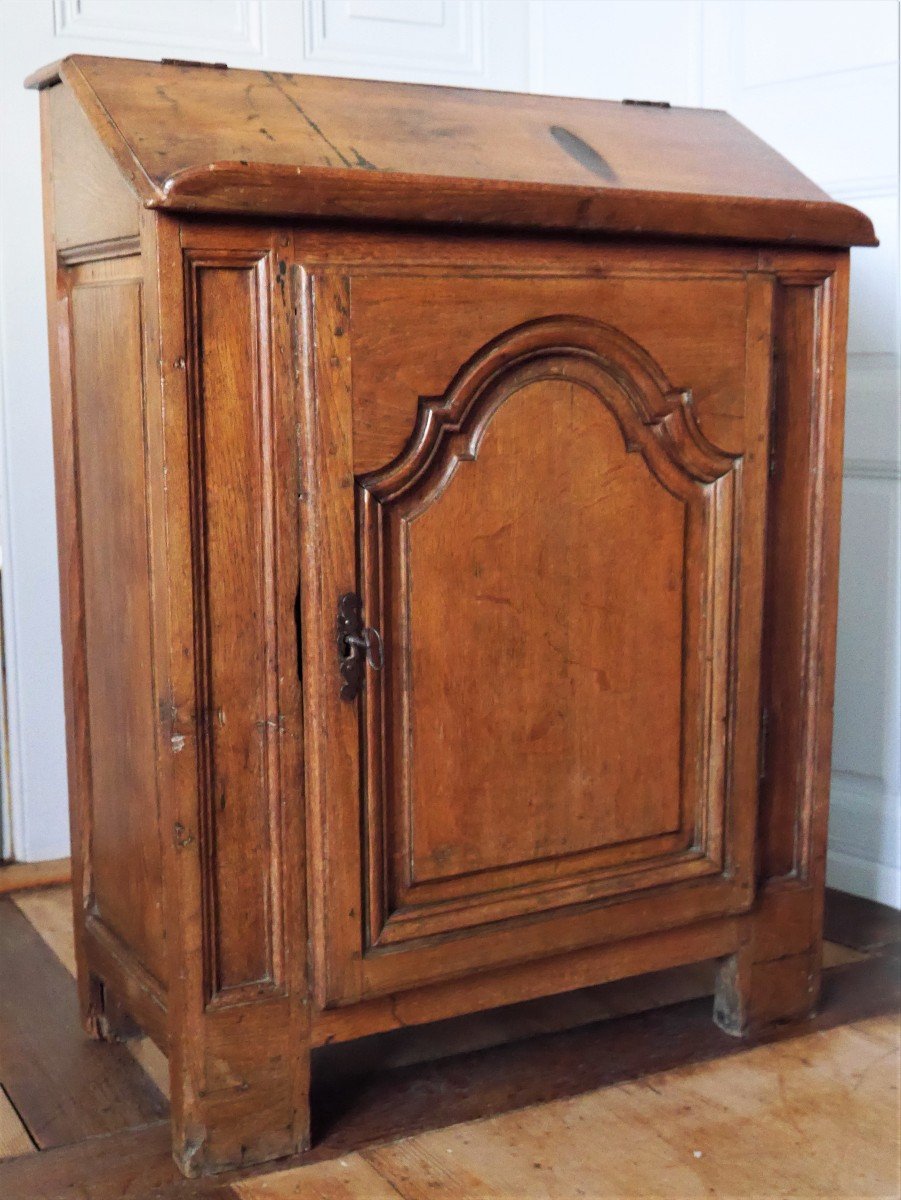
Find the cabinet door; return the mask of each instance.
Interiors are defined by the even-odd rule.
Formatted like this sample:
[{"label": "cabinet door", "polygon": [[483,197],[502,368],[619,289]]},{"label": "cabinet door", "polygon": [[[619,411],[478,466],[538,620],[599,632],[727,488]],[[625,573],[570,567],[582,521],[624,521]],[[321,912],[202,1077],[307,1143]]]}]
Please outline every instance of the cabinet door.
[{"label": "cabinet door", "polygon": [[[667,305],[680,337],[703,282],[680,294],[680,278],[625,271],[615,301],[577,281],[494,271],[483,299],[472,277],[429,282],[429,295],[446,317],[435,327],[433,356],[399,336],[404,316],[416,323],[418,285],[359,271],[310,271],[303,286],[311,364],[305,411],[307,442],[304,620],[308,776],[318,996],[325,1005],[742,909],[750,904],[757,781],[758,692],[768,368],[769,284],[740,275],[728,281],[743,315],[739,346],[717,331],[715,292],[707,296],[706,350],[740,359],[741,389],[728,450],[712,443],[693,409],[690,379],[674,378],[621,322],[623,313]],[[382,664],[366,665],[357,697],[341,699],[340,657],[363,654],[334,635],[339,596],[359,595],[364,625],[379,631]],[[400,417],[403,376],[433,383],[433,358],[453,361],[456,335],[460,352],[440,391],[422,391]],[[394,359],[366,413],[370,354],[384,354],[386,337]],[[470,289],[465,314],[453,301]]]}]

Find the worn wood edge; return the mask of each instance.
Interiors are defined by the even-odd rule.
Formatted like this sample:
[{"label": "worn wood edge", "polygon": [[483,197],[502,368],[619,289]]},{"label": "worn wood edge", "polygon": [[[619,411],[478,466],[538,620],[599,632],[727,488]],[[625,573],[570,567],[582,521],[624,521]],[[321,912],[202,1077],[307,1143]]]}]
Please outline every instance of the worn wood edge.
[{"label": "worn wood edge", "polygon": [[558,956],[416,988],[395,992],[388,996],[364,1000],[347,1007],[314,1011],[312,1022],[312,1045],[318,1046],[481,1011],[636,976],[651,971],[686,965],[733,952],[740,941],[738,918],[727,918],[606,945],[588,947]]},{"label": "worn wood edge", "polygon": [[86,952],[89,968],[114,995],[117,1000],[165,1054],[168,1043],[167,999],[165,991],[128,947],[96,916],[89,914],[85,920]]},{"label": "worn wood edge", "polygon": [[66,247],[60,247],[57,252],[59,262],[64,266],[69,267],[83,264],[139,255],[141,251],[140,236],[136,234]]},{"label": "worn wood edge", "polygon": [[0,864],[0,895],[70,883],[72,878],[71,858],[66,858],[30,863],[13,862]]},{"label": "worn wood edge", "polygon": [[28,74],[23,83],[24,88],[39,91],[57,84],[61,82],[61,71],[62,65],[66,60],[64,58],[45,65]]},{"label": "worn wood edge", "polygon": [[[173,173],[145,202],[149,206],[184,212],[264,214],[281,217],[331,217],[581,232],[674,236],[702,240],[734,240],[831,247],[878,244],[870,218],[853,207],[827,199],[817,201],[635,190],[486,180],[389,172],[371,173],[344,168],[306,167],[222,161]],[[515,217],[510,215],[511,197],[515,198]]]}]

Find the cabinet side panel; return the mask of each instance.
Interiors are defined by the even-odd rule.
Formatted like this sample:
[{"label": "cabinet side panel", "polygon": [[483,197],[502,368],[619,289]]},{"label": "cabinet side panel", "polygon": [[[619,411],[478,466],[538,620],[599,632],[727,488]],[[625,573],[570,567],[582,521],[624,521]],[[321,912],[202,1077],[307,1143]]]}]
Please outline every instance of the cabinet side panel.
[{"label": "cabinet side panel", "polygon": [[91,127],[87,118],[68,86],[58,86],[48,90],[47,110],[52,149],[52,172],[47,185],[53,188],[56,244],[61,251],[107,243],[126,238],[138,238],[140,204]]},{"label": "cabinet side panel", "polygon": [[84,633],[87,685],[86,720],[89,742],[92,874],[88,909],[137,956],[158,982],[165,983],[161,905],[161,857],[155,763],[151,624],[145,459],[140,260],[135,257],[73,270],[70,283],[78,505],[85,606]]}]

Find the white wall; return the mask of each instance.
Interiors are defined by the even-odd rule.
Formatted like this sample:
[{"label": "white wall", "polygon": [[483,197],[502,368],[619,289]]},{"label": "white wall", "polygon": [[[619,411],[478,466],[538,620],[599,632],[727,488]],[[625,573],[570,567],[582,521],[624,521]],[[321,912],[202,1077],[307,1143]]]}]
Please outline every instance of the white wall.
[{"label": "white wall", "polygon": [[855,255],[851,328],[846,493],[830,881],[867,895],[901,904],[901,865],[898,851],[899,757],[898,112],[898,5],[889,0],[397,0],[0,0],[0,352],[2,356],[2,508],[15,852],[26,860],[66,853],[65,779],[51,455],[40,231],[37,101],[20,83],[32,68],[71,52],[214,59],[245,66],[615,98],[627,96],[728,108],[835,195],[869,211],[884,245]]},{"label": "white wall", "polygon": [[882,244],[878,250],[852,250],[852,269],[837,680],[828,871],[829,884],[901,907],[899,816],[901,809],[901,711],[899,707],[901,592],[899,585],[899,506],[901,459],[899,439],[899,192],[898,183],[899,97],[898,64],[899,6],[879,0],[796,3],[758,0],[707,6],[704,33],[704,103],[725,108],[777,148],[833,196],[865,210],[872,219]]}]

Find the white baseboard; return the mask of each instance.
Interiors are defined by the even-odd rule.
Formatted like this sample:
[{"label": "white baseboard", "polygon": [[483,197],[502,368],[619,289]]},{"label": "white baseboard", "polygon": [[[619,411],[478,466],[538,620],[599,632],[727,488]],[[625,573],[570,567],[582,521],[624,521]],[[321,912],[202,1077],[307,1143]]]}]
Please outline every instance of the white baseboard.
[{"label": "white baseboard", "polygon": [[832,778],[827,875],[827,884],[832,887],[901,909],[901,796],[887,787],[883,781],[836,771]]},{"label": "white baseboard", "polygon": [[896,908],[901,910],[901,869],[884,864],[871,862],[830,848],[827,861],[827,886]]}]

